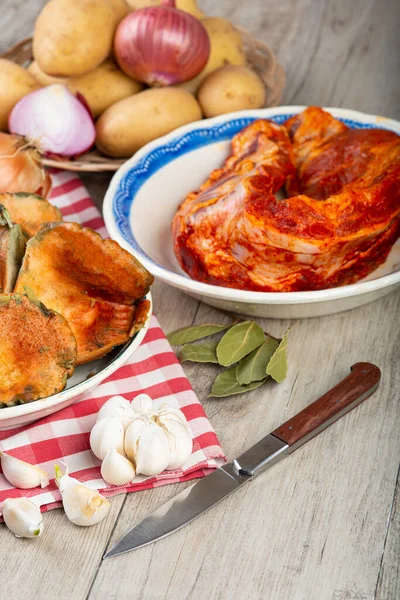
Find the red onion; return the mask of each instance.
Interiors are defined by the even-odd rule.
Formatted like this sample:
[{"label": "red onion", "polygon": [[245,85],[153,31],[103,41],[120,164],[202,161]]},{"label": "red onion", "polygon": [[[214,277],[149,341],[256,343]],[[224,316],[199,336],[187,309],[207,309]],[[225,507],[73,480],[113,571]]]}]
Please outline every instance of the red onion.
[{"label": "red onion", "polygon": [[25,96],[15,105],[9,117],[9,128],[11,132],[22,135],[35,142],[42,152],[66,156],[73,156],[81,154],[93,145],[95,138],[95,128],[91,114],[84,99],[75,96],[63,85],[55,84],[32,92]]},{"label": "red onion", "polygon": [[130,76],[151,85],[173,85],[193,78],[205,67],[210,53],[210,43],[207,31],[201,22],[190,14],[175,8],[175,0],[165,0],[162,5],[142,8],[130,13],[122,20],[117,28],[114,45],[115,56],[122,70]]}]

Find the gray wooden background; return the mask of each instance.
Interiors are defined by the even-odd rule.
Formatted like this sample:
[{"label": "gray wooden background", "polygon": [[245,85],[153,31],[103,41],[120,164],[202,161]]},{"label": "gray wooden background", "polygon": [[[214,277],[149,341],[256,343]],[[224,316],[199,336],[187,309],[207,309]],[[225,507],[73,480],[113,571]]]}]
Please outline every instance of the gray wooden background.
[{"label": "gray wooden background", "polygon": [[[368,359],[382,367],[382,386],[372,398],[286,460],[180,532],[159,543],[102,564],[102,553],[131,525],[183,487],[176,485],[113,499],[110,516],[98,526],[86,530],[73,527],[59,510],[45,514],[45,536],[33,542],[14,539],[4,526],[0,526],[0,599],[115,600],[185,600],[398,600],[400,596],[400,507],[398,478],[400,449],[399,293],[395,293],[365,307],[330,317],[295,322],[289,345],[290,370],[287,380],[278,386],[268,385],[247,395],[220,400],[206,399],[214,373],[212,367],[184,367],[230,459],[312,401],[347,374],[351,363]],[[393,0],[200,0],[201,7],[211,14],[226,16],[272,46],[287,71],[288,80],[282,104],[311,104],[345,107],[400,119],[400,2]],[[166,332],[183,325],[223,319],[218,312],[157,282],[153,290],[156,313]],[[0,0],[0,49],[29,34],[44,0]],[[84,176],[84,180],[99,207],[110,179],[108,175]],[[282,321],[264,321],[263,326],[273,334],[280,335],[289,323]]]}]

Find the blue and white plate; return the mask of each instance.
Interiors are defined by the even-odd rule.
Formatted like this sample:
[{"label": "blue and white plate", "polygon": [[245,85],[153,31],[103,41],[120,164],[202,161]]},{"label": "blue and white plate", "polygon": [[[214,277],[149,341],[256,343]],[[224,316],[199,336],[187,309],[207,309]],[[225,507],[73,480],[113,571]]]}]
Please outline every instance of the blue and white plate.
[{"label": "blue and white plate", "polygon": [[[256,292],[215,286],[193,280],[181,269],[174,255],[171,232],[171,222],[178,207],[188,193],[198,188],[207,178],[212,170],[221,166],[230,151],[230,141],[234,135],[255,119],[267,118],[279,123],[304,110],[305,106],[282,106],[273,108],[239,112],[193,123],[179,129],[146,145],[122,166],[114,176],[105,197],[103,211],[106,224],[110,236],[131,252],[159,279],[213,306],[252,316],[279,318],[306,318],[334,313],[361,306],[394,290],[400,283],[400,239],[395,245],[385,263],[365,279],[355,284],[325,290],[281,293]],[[386,128],[400,134],[400,122],[345,109],[327,108],[330,113],[353,128]]]}]

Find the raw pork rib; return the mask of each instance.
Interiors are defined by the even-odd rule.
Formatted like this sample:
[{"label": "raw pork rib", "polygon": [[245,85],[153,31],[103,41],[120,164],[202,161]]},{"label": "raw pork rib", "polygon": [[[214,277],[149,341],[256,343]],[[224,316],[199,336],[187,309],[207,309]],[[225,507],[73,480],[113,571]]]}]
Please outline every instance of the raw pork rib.
[{"label": "raw pork rib", "polygon": [[[390,131],[378,129],[351,129],[319,108],[311,107],[280,126],[266,120],[255,121],[235,136],[232,141],[232,154],[220,169],[214,171],[198,191],[190,193],[176,213],[172,226],[175,254],[182,267],[193,279],[222,286],[259,291],[284,291],[313,290],[352,283],[367,275],[385,260],[393,244],[400,235],[400,136]],[[274,195],[284,186],[287,198],[279,199]]]}]

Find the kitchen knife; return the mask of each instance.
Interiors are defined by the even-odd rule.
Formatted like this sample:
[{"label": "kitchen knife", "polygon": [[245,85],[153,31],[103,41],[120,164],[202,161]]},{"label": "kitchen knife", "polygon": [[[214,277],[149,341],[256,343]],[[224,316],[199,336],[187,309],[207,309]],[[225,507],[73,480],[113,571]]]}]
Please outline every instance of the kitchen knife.
[{"label": "kitchen knife", "polygon": [[320,398],[283,424],[233,461],[216,470],[206,477],[189,486],[166,503],[162,505],[132,528],[105,554],[104,558],[115,556],[154,542],[176,531],[187,524],[283,458],[311,439],[374,393],[379,385],[381,375],[378,367],[369,363],[357,363],[351,367],[351,374]]}]

